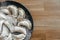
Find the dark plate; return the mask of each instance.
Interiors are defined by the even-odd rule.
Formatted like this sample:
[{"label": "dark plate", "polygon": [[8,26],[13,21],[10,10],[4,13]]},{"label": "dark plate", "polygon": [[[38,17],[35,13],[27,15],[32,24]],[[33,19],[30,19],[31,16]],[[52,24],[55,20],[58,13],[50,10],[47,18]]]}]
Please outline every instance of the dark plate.
[{"label": "dark plate", "polygon": [[4,2],[0,2],[0,6],[3,6],[14,5],[19,8],[22,8],[25,12],[28,17],[28,18],[31,22],[32,23],[32,27],[30,31],[31,31],[32,34],[33,28],[33,20],[31,15],[27,8],[20,3],[13,1],[6,1]]}]

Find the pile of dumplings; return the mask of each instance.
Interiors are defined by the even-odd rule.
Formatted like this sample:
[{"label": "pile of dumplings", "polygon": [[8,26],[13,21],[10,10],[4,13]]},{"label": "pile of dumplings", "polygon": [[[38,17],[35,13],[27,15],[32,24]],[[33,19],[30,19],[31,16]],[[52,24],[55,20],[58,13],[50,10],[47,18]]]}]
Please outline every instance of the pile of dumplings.
[{"label": "pile of dumplings", "polygon": [[[3,40],[22,40],[26,39],[24,40],[28,40],[28,39],[31,35],[32,34],[28,31],[31,30],[32,25],[29,19],[25,17],[27,16],[25,12],[22,8],[17,8],[17,7],[13,5],[9,5],[7,6],[0,7],[0,38]],[[27,36],[27,39],[26,38]]]}]

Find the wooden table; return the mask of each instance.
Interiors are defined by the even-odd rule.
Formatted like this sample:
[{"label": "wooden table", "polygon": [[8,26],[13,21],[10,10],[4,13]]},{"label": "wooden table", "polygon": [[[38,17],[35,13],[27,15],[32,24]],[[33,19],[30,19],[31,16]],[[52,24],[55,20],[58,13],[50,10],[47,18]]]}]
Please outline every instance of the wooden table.
[{"label": "wooden table", "polygon": [[31,40],[60,40],[60,0],[15,0],[20,3],[21,3],[28,8],[31,13],[32,16],[34,21],[34,30],[32,35]]}]

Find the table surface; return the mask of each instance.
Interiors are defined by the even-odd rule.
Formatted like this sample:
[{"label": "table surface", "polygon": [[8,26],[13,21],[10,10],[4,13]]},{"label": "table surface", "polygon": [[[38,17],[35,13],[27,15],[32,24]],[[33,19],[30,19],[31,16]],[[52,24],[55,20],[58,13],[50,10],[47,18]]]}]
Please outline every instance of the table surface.
[{"label": "table surface", "polygon": [[60,0],[15,0],[20,3],[21,3],[28,8],[31,13],[32,17],[33,17],[34,25],[34,29],[32,35],[31,40],[60,40]]}]

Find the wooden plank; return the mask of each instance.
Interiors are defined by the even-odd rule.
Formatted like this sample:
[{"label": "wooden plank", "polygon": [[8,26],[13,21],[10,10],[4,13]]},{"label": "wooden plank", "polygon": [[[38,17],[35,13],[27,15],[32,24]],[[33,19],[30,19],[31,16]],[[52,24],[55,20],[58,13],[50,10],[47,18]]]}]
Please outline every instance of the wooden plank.
[{"label": "wooden plank", "polygon": [[34,30],[32,35],[31,40],[60,40],[60,0],[13,0],[20,3],[27,7],[31,13],[32,16],[34,21]]}]

